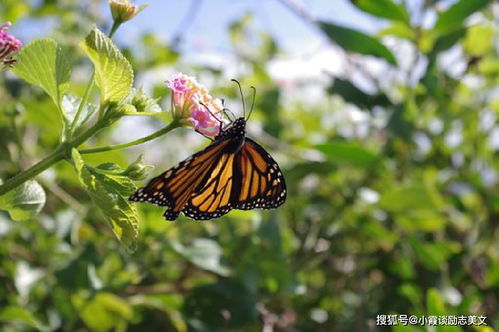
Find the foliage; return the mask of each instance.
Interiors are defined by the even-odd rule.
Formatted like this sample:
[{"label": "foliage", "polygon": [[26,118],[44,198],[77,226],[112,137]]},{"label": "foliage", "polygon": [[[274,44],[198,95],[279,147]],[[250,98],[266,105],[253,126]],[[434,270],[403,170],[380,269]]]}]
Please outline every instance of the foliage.
[{"label": "foliage", "polygon": [[[50,17],[58,22],[52,36],[25,43],[12,73],[0,75],[0,177],[4,184],[14,184],[0,196],[0,325],[6,331],[84,330],[249,331],[265,329],[311,331],[376,330],[376,315],[486,315],[488,327],[437,326],[434,331],[491,331],[499,325],[499,280],[498,111],[497,15],[490,1],[416,1],[417,6],[406,7],[407,1],[350,0],[357,10],[386,23],[375,35],[331,22],[313,22],[303,11],[290,6],[339,52],[346,69],[329,77],[331,82],[299,80],[283,85],[267,69],[282,57],[277,41],[253,25],[250,13],[233,23],[228,30],[234,55],[245,69],[237,78],[243,86],[257,86],[258,90],[249,133],[260,125],[262,132],[257,138],[280,163],[288,185],[288,201],[276,211],[233,211],[219,220],[198,223],[181,217],[175,223],[162,220],[163,208],[125,200],[145,180],[150,169],[143,160],[155,165],[155,175],[201,148],[194,133],[175,129],[166,111],[171,106],[163,82],[167,77],[155,78],[142,90],[135,81],[166,69],[172,72],[188,67],[193,74],[211,79],[213,95],[226,98],[226,106],[238,105],[239,93],[226,79],[225,69],[185,64],[179,44],[169,45],[150,33],[141,36],[139,50],[119,48],[108,36],[93,26],[101,17],[74,0],[40,1],[3,1],[0,5],[0,19],[8,21]],[[121,149],[150,140],[131,141],[124,123],[153,132],[150,139],[166,135],[137,149]],[[306,100],[308,86],[320,87],[321,99]],[[393,331],[425,331],[430,327],[398,325]],[[422,17],[435,17],[433,25]],[[153,5],[139,14],[146,15]]]}]

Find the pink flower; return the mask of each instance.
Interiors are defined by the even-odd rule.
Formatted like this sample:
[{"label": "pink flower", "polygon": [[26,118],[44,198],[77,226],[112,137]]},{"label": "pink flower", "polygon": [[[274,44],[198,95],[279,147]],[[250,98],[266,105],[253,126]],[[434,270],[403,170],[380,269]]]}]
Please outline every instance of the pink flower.
[{"label": "pink flower", "polygon": [[205,107],[202,106],[192,111],[191,116],[188,120],[191,122],[195,129],[205,135],[210,136],[215,136],[219,134],[220,128],[220,119],[215,119]]},{"label": "pink flower", "polygon": [[0,26],[0,62],[7,66],[12,67],[17,60],[12,58],[12,54],[19,51],[23,43],[11,35],[5,32],[12,24],[8,22]]},{"label": "pink flower", "polygon": [[203,134],[209,136],[215,136],[219,134],[221,122],[223,125],[222,112],[223,107],[220,100],[211,96],[206,88],[198,83],[195,78],[186,75],[181,73],[177,73],[169,80],[164,83],[172,90],[172,107],[173,117],[178,120],[184,125],[190,125]]}]

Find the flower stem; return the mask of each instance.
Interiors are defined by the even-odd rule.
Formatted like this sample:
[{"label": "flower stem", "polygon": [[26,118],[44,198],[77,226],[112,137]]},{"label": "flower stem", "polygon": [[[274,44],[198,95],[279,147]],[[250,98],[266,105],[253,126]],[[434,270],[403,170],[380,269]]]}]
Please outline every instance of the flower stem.
[{"label": "flower stem", "polygon": [[[5,181],[0,187],[0,196],[19,186],[28,180],[34,177],[58,162],[66,158],[70,158],[71,149],[76,148],[100,130],[110,124],[104,119],[99,119],[95,124],[73,139],[72,137],[76,128],[78,120],[85,105],[89,97],[94,84],[95,71],[89,81],[83,98],[76,113],[73,121],[68,129],[68,141],[62,143],[50,154],[27,170],[22,171],[13,177]],[[86,153],[98,152],[123,148],[134,145],[140,144],[160,136],[181,125],[176,121],[172,121],[168,126],[153,134],[138,140],[125,144],[114,146],[93,149],[83,150]],[[115,21],[109,34],[109,38],[113,38],[112,37],[122,22]]]},{"label": "flower stem", "polygon": [[109,38],[112,38],[114,35],[116,31],[123,22],[121,21],[117,21],[115,20],[108,35]]},{"label": "flower stem", "polygon": [[123,115],[128,116],[158,116],[162,113],[154,112],[124,112]]},{"label": "flower stem", "polygon": [[[68,131],[70,138],[73,134],[76,129],[79,118],[83,109],[87,102],[95,83],[95,70],[93,72],[85,90],[84,95],[78,107],[77,111]],[[121,22],[115,21],[114,22],[111,29],[108,35],[109,38],[112,38],[117,30],[121,24]]]},{"label": "flower stem", "polygon": [[141,144],[154,139],[163,135],[180,126],[179,121],[174,120],[169,124],[163,128],[150,135],[141,138],[127,143],[109,146],[79,150],[80,154],[86,154],[97,153],[115,150],[123,149],[132,146]]},{"label": "flower stem", "polygon": [[28,169],[19,173],[13,177],[6,180],[4,184],[0,186],[0,196],[19,186],[28,180],[34,177],[58,162],[66,158],[69,154],[72,148],[78,147],[90,137],[103,128],[102,123],[96,123],[96,124],[70,142],[62,143],[56,150],[46,157]]},{"label": "flower stem", "polygon": [[39,162],[28,169],[19,173],[13,177],[8,179],[4,184],[0,186],[0,196],[6,193],[20,185],[30,179],[42,172],[54,164],[58,162],[63,159],[63,155],[59,148]]},{"label": "flower stem", "polygon": [[91,91],[94,86],[94,84],[95,72],[93,72],[85,90],[84,95],[78,107],[77,111],[69,129],[69,136],[70,138],[73,134],[75,129],[76,129],[79,118],[83,109],[83,108],[87,102]]}]

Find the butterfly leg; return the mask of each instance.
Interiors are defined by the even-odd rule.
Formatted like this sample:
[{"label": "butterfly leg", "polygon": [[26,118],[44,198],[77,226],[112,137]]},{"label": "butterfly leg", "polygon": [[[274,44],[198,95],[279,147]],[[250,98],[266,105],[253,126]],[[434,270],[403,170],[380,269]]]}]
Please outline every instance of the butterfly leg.
[{"label": "butterfly leg", "polygon": [[213,138],[206,135],[199,131],[200,130],[195,129],[195,131],[211,141],[215,141],[214,140]]},{"label": "butterfly leg", "polygon": [[[204,103],[200,102],[201,105],[205,107],[208,112],[219,122],[219,130],[222,131],[223,123],[223,121],[218,118]],[[224,112],[224,110],[221,111]]]}]

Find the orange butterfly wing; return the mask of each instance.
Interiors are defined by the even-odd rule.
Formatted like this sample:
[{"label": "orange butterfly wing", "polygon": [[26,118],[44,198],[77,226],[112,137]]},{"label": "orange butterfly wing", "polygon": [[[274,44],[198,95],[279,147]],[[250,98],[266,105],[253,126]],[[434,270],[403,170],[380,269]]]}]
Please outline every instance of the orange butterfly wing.
[{"label": "orange butterfly wing", "polygon": [[164,215],[167,220],[175,220],[183,209],[186,203],[191,197],[194,190],[200,185],[202,181],[217,162],[230,139],[215,141],[203,150],[193,155],[180,163],[176,166],[166,171],[160,175],[154,178],[145,186],[136,191],[129,199],[130,201],[149,202],[161,206],[167,206],[168,208]]},{"label": "orange butterfly wing", "polygon": [[255,208],[270,209],[275,208],[283,204],[287,196],[285,180],[278,165],[272,157],[258,144],[250,138],[246,138],[245,143],[240,153],[240,158],[239,167],[241,174],[241,187],[235,200],[234,208],[243,210],[247,210]]},{"label": "orange butterfly wing", "polygon": [[153,179],[146,186],[141,188],[131,196],[128,200],[141,202],[145,201],[162,206],[168,207],[164,214],[167,220],[175,220],[181,211],[190,218],[198,220],[206,220],[220,217],[233,209],[247,210],[255,208],[269,209],[279,207],[286,200],[286,186],[282,173],[277,164],[265,150],[250,138],[245,137],[245,118],[239,118],[229,127],[221,132],[209,146]]},{"label": "orange butterfly wing", "polygon": [[269,209],[279,207],[286,200],[286,185],[279,166],[263,148],[252,140],[246,137],[242,148],[236,153],[227,153],[222,155],[217,164],[199,189],[195,191],[182,212],[188,217],[198,220],[206,220],[220,217],[233,209],[249,210],[255,208]]},{"label": "orange butterfly wing", "polygon": [[235,177],[234,167],[237,154],[233,153],[226,153],[221,155],[216,165],[212,170],[204,181],[202,186],[194,191],[183,212],[186,216],[196,220],[206,220],[220,217],[230,211],[233,207],[232,200],[232,196],[238,181]]}]

